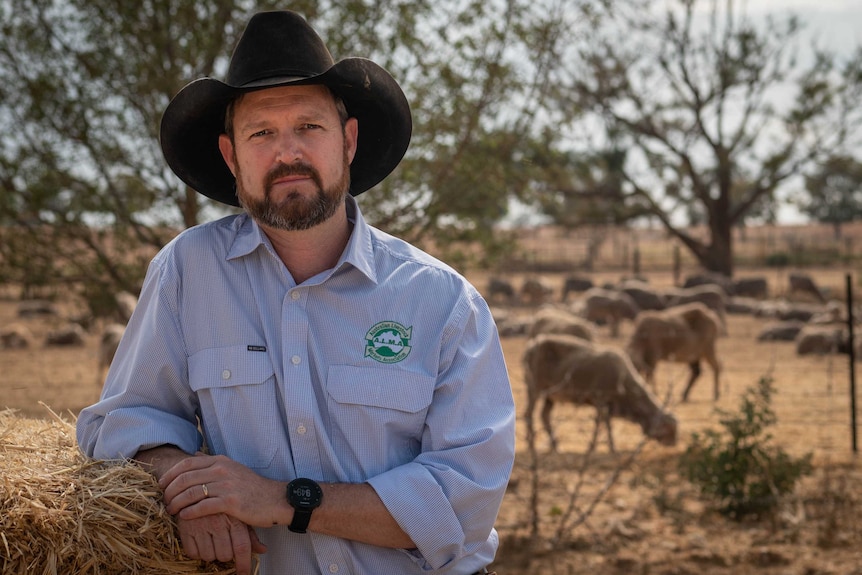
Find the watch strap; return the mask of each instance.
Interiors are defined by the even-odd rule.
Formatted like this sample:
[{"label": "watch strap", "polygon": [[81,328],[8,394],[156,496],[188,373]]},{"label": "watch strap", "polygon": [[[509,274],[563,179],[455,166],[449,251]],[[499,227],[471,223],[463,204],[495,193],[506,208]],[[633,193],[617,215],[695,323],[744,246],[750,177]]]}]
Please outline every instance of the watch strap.
[{"label": "watch strap", "polygon": [[291,532],[298,533],[306,533],[311,518],[312,512],[311,510],[302,510],[294,508],[293,518],[291,522],[288,526],[288,528]]}]

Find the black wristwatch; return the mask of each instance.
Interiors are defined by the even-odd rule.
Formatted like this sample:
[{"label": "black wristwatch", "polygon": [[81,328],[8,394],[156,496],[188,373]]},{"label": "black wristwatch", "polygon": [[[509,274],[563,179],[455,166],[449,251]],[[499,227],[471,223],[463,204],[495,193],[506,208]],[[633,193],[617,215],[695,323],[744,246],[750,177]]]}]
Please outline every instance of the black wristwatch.
[{"label": "black wristwatch", "polygon": [[298,478],[287,484],[286,496],[289,503],[294,509],[294,514],[293,519],[288,527],[291,532],[302,533],[306,533],[311,516],[313,510],[320,506],[323,496],[322,488],[313,480],[306,478]]}]

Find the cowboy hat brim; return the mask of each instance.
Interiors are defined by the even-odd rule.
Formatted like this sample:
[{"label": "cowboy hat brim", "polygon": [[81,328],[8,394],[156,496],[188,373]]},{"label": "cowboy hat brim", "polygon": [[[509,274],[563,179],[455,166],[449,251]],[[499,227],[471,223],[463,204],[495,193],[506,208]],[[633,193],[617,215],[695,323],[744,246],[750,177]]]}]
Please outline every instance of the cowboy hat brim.
[{"label": "cowboy hat brim", "polygon": [[170,102],[161,119],[160,141],[164,156],[169,166],[181,180],[199,193],[222,203],[234,206],[239,205],[234,186],[235,178],[224,161],[218,146],[218,137],[224,133],[225,111],[230,102],[243,92],[287,85],[320,84],[327,86],[344,101],[349,116],[358,119],[359,131],[356,153],[350,168],[351,179],[350,192],[353,196],[359,195],[380,182],[396,167],[406,152],[412,132],[412,121],[409,105],[400,87],[386,70],[369,60],[362,58],[347,58],[336,63],[323,73],[308,77],[272,77],[235,86],[212,78],[201,78],[186,85]]}]

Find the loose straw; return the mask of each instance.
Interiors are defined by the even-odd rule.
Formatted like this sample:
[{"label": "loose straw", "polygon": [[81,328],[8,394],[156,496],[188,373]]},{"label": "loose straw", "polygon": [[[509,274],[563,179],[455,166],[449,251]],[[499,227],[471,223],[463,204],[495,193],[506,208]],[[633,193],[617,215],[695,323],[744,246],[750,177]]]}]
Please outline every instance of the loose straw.
[{"label": "loose straw", "polygon": [[74,423],[69,423],[49,409],[50,418],[43,420],[17,417],[13,410],[0,410],[0,570],[3,574],[38,575],[162,575],[204,573],[226,575],[236,574],[232,564],[208,563],[190,559],[183,554],[175,523],[162,504],[161,491],[151,475],[134,463],[126,461],[92,461],[81,454],[75,442]]}]

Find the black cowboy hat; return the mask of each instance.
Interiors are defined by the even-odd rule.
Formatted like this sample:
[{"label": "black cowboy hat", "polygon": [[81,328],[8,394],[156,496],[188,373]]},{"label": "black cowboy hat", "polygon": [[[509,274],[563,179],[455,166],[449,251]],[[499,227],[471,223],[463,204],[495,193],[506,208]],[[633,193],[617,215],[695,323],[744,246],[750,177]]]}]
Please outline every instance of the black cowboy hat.
[{"label": "black cowboy hat", "polygon": [[233,176],[222,157],[218,145],[218,136],[224,132],[226,106],[241,93],[264,88],[296,84],[323,84],[344,100],[349,116],[359,119],[359,135],[356,153],[350,168],[351,180],[350,192],[354,197],[379,183],[394,169],[404,156],[411,136],[412,122],[409,105],[399,85],[385,69],[365,58],[348,58],[335,63],[323,41],[302,16],[290,11],[271,11],[254,14],[233,51],[225,82],[210,78],[201,78],[186,85],[167,106],[161,121],[160,141],[166,162],[180,179],[201,194],[226,204],[238,206]]}]

